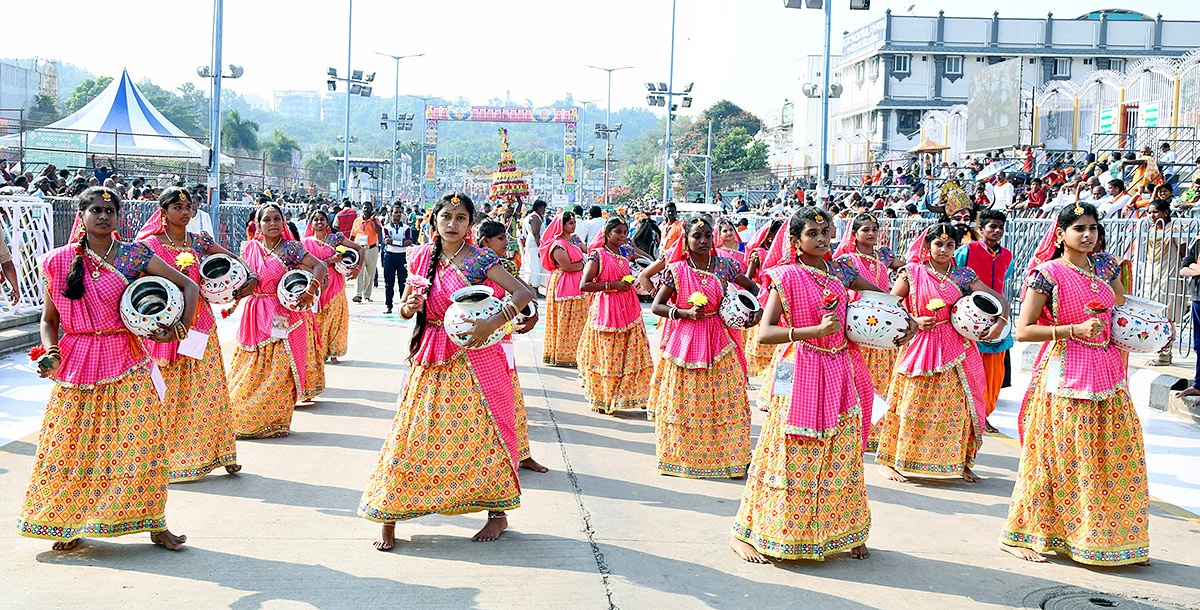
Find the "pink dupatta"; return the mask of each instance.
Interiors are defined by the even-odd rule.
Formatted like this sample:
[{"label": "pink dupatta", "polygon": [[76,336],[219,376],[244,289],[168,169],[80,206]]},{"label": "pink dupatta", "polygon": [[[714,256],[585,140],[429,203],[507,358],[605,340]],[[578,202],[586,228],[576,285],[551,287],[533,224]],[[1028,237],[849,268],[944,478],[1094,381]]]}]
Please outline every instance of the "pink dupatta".
[{"label": "pink dupatta", "polygon": [[276,295],[278,284],[286,272],[297,267],[305,254],[300,242],[286,241],[279,246],[280,250],[269,254],[261,239],[249,240],[243,247],[242,256],[252,272],[259,276],[259,283],[254,292],[244,300],[243,313],[237,336],[238,342],[242,349],[253,351],[264,345],[281,339],[272,337],[273,320],[279,316],[286,326],[285,345],[292,360],[292,370],[298,396],[302,396],[306,381],[306,354],[305,319],[303,315],[283,308]]},{"label": "pink dupatta", "polygon": [[667,267],[668,279],[676,290],[671,302],[675,307],[683,309],[693,307],[689,302],[690,295],[699,292],[707,298],[707,303],[702,309],[710,315],[699,321],[684,319],[669,320],[661,340],[662,357],[679,366],[692,369],[709,368],[730,349],[734,351],[745,375],[748,366],[740,342],[740,332],[735,332],[726,325],[717,314],[727,283],[735,278],[737,274],[734,261],[713,256],[713,272],[703,271],[692,268],[686,260],[673,263]]},{"label": "pink dupatta", "polygon": [[562,234],[563,230],[562,212],[555,217],[543,234],[543,239],[538,248],[543,269],[552,270],[552,276],[557,274],[558,278],[555,294],[556,300],[579,298],[583,296],[580,286],[583,271],[569,272],[558,269],[553,256],[554,249],[560,247],[564,249],[572,263],[582,262],[584,258],[583,251]]},{"label": "pink dupatta", "polygon": [[346,278],[334,268],[333,263],[341,255],[335,249],[336,245],[342,238],[340,233],[328,232],[324,241],[312,235],[304,237],[302,242],[307,252],[326,263],[328,272],[327,277],[327,285],[323,287],[319,301],[319,309],[324,310],[337,294],[345,290]]},{"label": "pink dupatta", "polygon": [[[197,260],[182,272],[199,285],[202,280],[199,270],[203,257],[209,254],[214,243],[206,234],[189,234],[187,240],[191,242],[189,247],[179,246],[169,246],[161,243],[152,233],[145,236],[139,232],[138,242],[147,244],[157,256],[178,269],[178,265],[175,262],[182,253],[192,253]],[[201,298],[198,303],[192,328],[199,332],[211,335],[215,330],[215,319],[211,306],[205,299]],[[145,344],[150,354],[156,361],[172,363],[178,360],[178,342],[162,343],[146,340]]]},{"label": "pink dupatta", "polygon": [[[614,332],[626,330],[635,324],[641,324],[641,308],[634,290],[595,293],[590,309],[590,318],[592,327],[602,332]],[[615,255],[604,246],[589,253],[589,259],[597,262],[599,269],[594,281],[599,283],[612,282],[623,282],[622,278],[631,275],[630,260],[624,256]]]}]

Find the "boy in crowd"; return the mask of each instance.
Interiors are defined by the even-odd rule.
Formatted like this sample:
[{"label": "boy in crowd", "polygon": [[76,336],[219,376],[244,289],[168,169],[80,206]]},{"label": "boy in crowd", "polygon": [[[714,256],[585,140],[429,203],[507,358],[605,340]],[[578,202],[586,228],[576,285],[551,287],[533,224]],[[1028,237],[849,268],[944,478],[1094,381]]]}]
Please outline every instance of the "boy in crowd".
[{"label": "boy in crowd", "polygon": [[[1005,231],[1007,217],[1003,211],[993,209],[980,212],[978,219],[978,231],[981,239],[964,244],[955,253],[956,265],[970,267],[986,285],[1007,298],[1006,287],[1011,279],[1013,254],[1000,244]],[[978,342],[978,347],[983,362],[986,380],[985,398],[986,412],[989,416],[995,409],[1001,388],[1011,385],[1009,351],[1015,343],[1011,332],[1002,340],[995,343]],[[997,432],[995,428],[985,420],[984,426],[985,432]]]}]

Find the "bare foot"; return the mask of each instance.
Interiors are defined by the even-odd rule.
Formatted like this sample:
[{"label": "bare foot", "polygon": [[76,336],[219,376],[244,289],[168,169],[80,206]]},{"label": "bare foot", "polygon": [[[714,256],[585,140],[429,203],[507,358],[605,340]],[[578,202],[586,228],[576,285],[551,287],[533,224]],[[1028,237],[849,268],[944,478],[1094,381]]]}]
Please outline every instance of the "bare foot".
[{"label": "bare foot", "polygon": [[331,357],[330,360],[330,364],[336,365],[341,363],[337,357]]},{"label": "bare foot", "polygon": [[880,475],[889,480],[900,482],[906,482],[909,480],[893,468],[889,466],[881,464],[879,470]]},{"label": "bare foot", "polygon": [[490,515],[484,527],[471,538],[472,541],[493,541],[497,539],[503,531],[507,529],[508,522],[506,517],[499,517],[493,518]]},{"label": "bare foot", "polygon": [[999,431],[985,419],[985,422],[983,428],[986,433],[998,433]]},{"label": "bare foot", "polygon": [[975,483],[979,483],[982,479],[978,475],[974,474],[972,470],[968,467],[964,466],[962,473],[962,478],[968,482]]},{"label": "bare foot", "polygon": [[998,548],[1014,556],[1027,561],[1038,563],[1046,562],[1047,558],[1034,550],[1021,547],[1012,546],[1000,543]]},{"label": "bare foot", "polygon": [[769,412],[769,407],[767,406],[760,406],[759,409],[760,411],[765,412]]},{"label": "bare foot", "polygon": [[281,431],[267,437],[265,438],[285,438],[289,436],[289,431]]},{"label": "bare foot", "polygon": [[729,545],[732,550],[743,560],[751,563],[766,564],[771,563],[766,557],[750,544],[736,538],[731,538]]},{"label": "bare foot", "polygon": [[548,472],[548,468],[535,461],[531,456],[520,461],[519,468],[531,470],[535,472],[542,473]]},{"label": "bare foot", "polygon": [[373,544],[376,549],[382,551],[390,550],[394,547],[395,543],[394,533],[395,523],[386,523],[382,525],[379,537]]},{"label": "bare foot", "polygon": [[1177,397],[1182,398],[1200,396],[1200,389],[1194,387],[1190,387],[1176,394]]},{"label": "bare foot", "polygon": [[232,464],[225,467],[227,474],[233,475],[242,470],[242,466],[238,464]]},{"label": "bare foot", "polygon": [[1137,565],[1147,567],[1151,566],[1151,559],[1147,559],[1143,561],[1138,563]]},{"label": "bare foot", "polygon": [[81,539],[77,538],[66,541],[57,541],[52,544],[52,549],[56,551],[70,551],[77,547],[81,541]]},{"label": "bare foot", "polygon": [[151,539],[153,543],[164,546],[170,550],[176,551],[181,550],[187,539],[186,535],[174,535],[168,529],[163,531],[151,534]]},{"label": "bare foot", "polygon": [[855,559],[866,559],[870,557],[870,553],[868,549],[865,544],[860,544],[860,545],[853,547],[850,552],[851,557]]}]

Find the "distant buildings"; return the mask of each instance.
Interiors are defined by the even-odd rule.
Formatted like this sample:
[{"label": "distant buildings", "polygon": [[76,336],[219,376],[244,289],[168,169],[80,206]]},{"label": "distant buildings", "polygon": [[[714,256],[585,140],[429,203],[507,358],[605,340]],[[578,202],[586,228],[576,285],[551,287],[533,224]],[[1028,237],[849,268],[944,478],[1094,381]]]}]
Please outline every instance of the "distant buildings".
[{"label": "distant buildings", "polygon": [[322,117],[322,105],[320,93],[313,91],[302,91],[288,90],[286,91],[275,91],[274,95],[275,101],[275,111],[287,118],[314,121],[320,121]]},{"label": "distant buildings", "polygon": [[[25,68],[7,61],[0,61],[0,108],[7,109],[27,109],[32,105],[41,85],[41,76],[33,67]],[[4,117],[13,119],[17,118],[15,114],[11,117]]]},{"label": "distant buildings", "polygon": [[323,98],[321,105],[321,120],[326,123],[343,124],[346,119],[346,101],[344,92],[337,92]]}]

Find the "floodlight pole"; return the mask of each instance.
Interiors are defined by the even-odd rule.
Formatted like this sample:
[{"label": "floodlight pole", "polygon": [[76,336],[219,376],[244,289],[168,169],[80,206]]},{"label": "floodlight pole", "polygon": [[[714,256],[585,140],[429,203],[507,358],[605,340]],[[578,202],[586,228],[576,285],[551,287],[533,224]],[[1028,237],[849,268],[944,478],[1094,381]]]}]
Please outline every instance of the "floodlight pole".
[{"label": "floodlight pole", "polygon": [[[607,72],[607,91],[606,120],[605,125],[606,129],[611,128],[611,96],[612,72],[622,70],[633,68],[629,66],[614,68],[610,68],[588,65],[589,68],[601,70]],[[609,205],[609,177],[610,173],[609,158],[607,147],[609,141],[606,137],[606,149],[604,171],[604,197],[603,201],[605,206]]]},{"label": "floodlight pole", "polygon": [[346,90],[344,144],[344,148],[342,172],[343,178],[340,187],[342,198],[349,196],[349,183],[350,179],[349,172],[350,168],[349,163],[350,133],[351,79],[353,75],[351,65],[353,0],[348,0],[347,47]]},{"label": "floodlight pole", "polygon": [[831,52],[831,14],[832,0],[825,0],[823,4],[824,14],[824,39],[823,62],[821,97],[821,141],[819,161],[818,205],[823,205],[823,201],[828,194],[828,165],[827,161],[828,153],[830,74]]},{"label": "floodlight pole", "polygon": [[672,0],[672,7],[668,88],[666,95],[667,118],[664,165],[663,200],[664,207],[670,200],[670,159],[673,104],[673,74],[676,8],[677,0]]},{"label": "floodlight pole", "polygon": [[208,173],[208,188],[207,201],[213,213],[217,212],[214,206],[220,202],[220,164],[221,126],[220,107],[222,76],[223,12],[223,0],[214,0],[213,19],[213,38],[211,71],[213,75],[211,79],[210,110],[210,155]]}]

